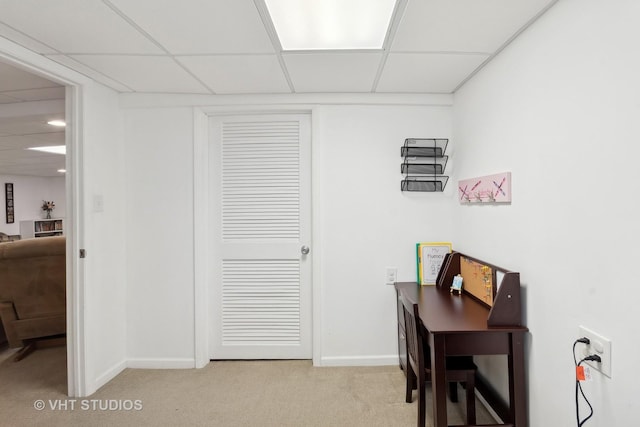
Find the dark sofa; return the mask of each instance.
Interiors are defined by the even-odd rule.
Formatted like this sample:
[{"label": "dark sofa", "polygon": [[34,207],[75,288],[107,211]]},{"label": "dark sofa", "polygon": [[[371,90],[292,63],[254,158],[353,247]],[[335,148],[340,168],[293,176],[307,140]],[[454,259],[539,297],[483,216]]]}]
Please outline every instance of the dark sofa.
[{"label": "dark sofa", "polygon": [[0,243],[0,316],[9,347],[14,348],[24,348],[19,353],[17,359],[22,357],[35,347],[35,342],[40,339],[63,336],[66,332],[66,242],[64,236],[29,239],[11,242]]}]

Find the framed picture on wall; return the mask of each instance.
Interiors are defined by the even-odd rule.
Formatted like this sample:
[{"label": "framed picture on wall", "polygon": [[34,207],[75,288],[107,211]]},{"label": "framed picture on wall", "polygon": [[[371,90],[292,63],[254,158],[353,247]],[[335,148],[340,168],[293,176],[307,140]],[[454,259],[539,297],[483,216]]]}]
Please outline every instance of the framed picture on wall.
[{"label": "framed picture on wall", "polygon": [[5,183],[5,193],[6,215],[6,223],[14,223],[14,192],[13,183]]}]

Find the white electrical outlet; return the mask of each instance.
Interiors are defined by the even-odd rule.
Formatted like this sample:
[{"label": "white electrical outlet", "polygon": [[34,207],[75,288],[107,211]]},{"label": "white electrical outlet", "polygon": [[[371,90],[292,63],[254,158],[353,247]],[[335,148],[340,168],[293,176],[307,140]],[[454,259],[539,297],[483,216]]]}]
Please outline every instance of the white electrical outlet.
[{"label": "white electrical outlet", "polygon": [[582,348],[582,350],[577,350],[576,356],[579,360],[590,355],[597,355],[603,360],[599,363],[594,361],[588,361],[582,362],[588,364],[593,368],[601,372],[608,377],[611,378],[611,341],[604,337],[580,325],[579,330],[579,338],[585,337],[590,340],[590,344],[578,344],[576,348],[578,349]]},{"label": "white electrical outlet", "polygon": [[385,283],[388,285],[394,285],[394,284],[397,280],[397,268],[393,267],[387,267],[386,270]]}]

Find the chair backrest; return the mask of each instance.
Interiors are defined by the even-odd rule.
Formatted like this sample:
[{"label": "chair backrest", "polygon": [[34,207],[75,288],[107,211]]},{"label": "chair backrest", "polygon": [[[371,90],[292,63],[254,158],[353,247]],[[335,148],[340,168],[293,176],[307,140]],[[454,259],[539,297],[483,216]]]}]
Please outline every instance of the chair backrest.
[{"label": "chair backrest", "polygon": [[404,295],[401,296],[405,321],[405,326],[407,345],[407,358],[413,369],[417,373],[424,372],[424,361],[422,341],[419,331],[419,311],[418,304],[410,300]]}]

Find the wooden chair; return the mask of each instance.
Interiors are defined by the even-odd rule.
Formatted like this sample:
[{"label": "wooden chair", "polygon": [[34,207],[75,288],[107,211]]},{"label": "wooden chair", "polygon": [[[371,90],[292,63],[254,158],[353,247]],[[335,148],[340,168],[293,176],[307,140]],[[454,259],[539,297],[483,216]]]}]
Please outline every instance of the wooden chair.
[{"label": "wooden chair", "polygon": [[[423,427],[426,423],[426,412],[425,389],[426,383],[431,381],[431,372],[430,353],[427,346],[423,341],[420,331],[418,304],[412,302],[403,295],[402,299],[407,339],[407,366],[406,403],[412,403],[412,391],[417,384],[418,396],[418,427]],[[454,398],[455,388],[457,382],[463,383],[466,393],[466,410],[467,424],[476,425],[475,402],[475,376],[477,368],[469,357],[448,357],[446,361],[446,380],[450,384],[452,392],[451,397],[453,401],[457,401],[457,397]]]}]

